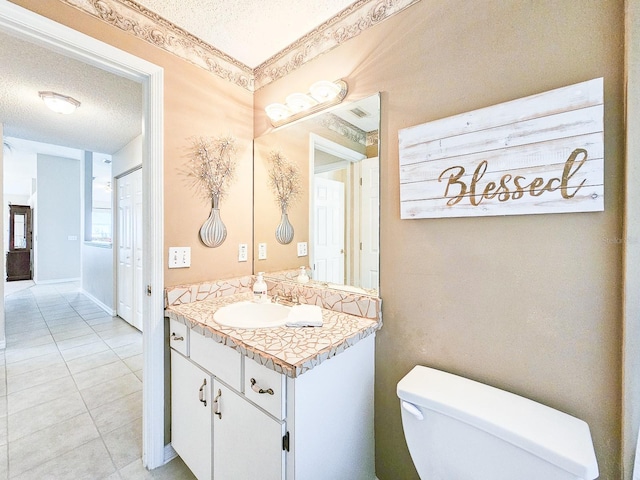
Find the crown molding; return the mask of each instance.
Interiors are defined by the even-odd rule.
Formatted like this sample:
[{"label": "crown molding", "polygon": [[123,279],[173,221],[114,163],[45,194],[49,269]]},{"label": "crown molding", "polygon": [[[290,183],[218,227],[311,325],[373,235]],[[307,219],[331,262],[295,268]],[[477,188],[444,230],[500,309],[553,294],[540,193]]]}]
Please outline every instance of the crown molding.
[{"label": "crown molding", "polygon": [[254,81],[256,90],[270,83],[287,75],[308,62],[359,35],[369,28],[378,24],[419,1],[420,0],[360,0],[355,3],[292,44],[254,69]]},{"label": "crown molding", "polygon": [[160,16],[131,0],[59,0],[62,2],[83,11],[155,46],[175,55],[228,81],[253,92],[253,83],[254,75],[252,69],[189,33]]},{"label": "crown molding", "polygon": [[320,55],[327,52],[395,14],[421,0],[359,0],[355,3],[292,44],[254,69],[249,67],[132,0],[58,0],[91,15],[199,67],[211,72],[217,76],[252,92],[272,82],[285,76]]}]

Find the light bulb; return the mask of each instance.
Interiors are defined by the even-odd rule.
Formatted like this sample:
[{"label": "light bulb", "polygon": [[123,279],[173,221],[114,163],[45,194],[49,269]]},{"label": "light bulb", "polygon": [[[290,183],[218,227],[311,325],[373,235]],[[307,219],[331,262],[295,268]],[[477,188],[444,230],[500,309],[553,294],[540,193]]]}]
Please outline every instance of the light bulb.
[{"label": "light bulb", "polygon": [[265,111],[271,120],[278,121],[283,119],[291,115],[292,113],[291,111],[286,105],[278,103],[273,103],[265,107]]},{"label": "light bulb", "polygon": [[310,93],[312,97],[320,103],[332,100],[339,94],[341,90],[340,86],[333,82],[325,80],[320,81],[316,82],[310,87]]},{"label": "light bulb", "polygon": [[294,93],[286,97],[286,105],[290,108],[292,112],[297,113],[308,109],[317,104],[315,100],[308,95],[300,93]]}]

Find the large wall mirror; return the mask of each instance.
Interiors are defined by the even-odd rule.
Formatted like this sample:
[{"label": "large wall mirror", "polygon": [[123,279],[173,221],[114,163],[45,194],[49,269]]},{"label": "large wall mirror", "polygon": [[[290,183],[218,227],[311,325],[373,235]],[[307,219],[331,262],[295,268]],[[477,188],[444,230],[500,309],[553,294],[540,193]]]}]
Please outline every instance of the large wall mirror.
[{"label": "large wall mirror", "polygon": [[[312,280],[337,288],[353,288],[379,291],[379,156],[380,96],[376,94],[355,102],[345,103],[332,109],[274,130],[256,139],[254,143],[254,272],[276,273],[305,267]],[[286,198],[287,193],[292,193],[292,198]]]}]

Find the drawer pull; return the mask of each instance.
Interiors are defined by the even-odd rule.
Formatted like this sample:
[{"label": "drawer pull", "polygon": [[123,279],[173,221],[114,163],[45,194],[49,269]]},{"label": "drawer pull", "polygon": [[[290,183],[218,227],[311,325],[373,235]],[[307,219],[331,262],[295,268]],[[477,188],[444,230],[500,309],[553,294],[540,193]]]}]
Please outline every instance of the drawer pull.
[{"label": "drawer pull", "polygon": [[213,412],[216,416],[217,414],[220,420],[221,419],[220,402],[220,398],[222,394],[221,390],[219,389],[217,394],[215,398],[214,399],[212,406]]},{"label": "drawer pull", "polygon": [[205,378],[199,390],[199,399],[204,405],[206,408],[207,402],[204,393],[204,387],[205,387],[207,383],[206,378]]},{"label": "drawer pull", "polygon": [[172,339],[176,341],[183,341],[184,339],[184,337],[182,336],[178,336],[175,332],[171,334]]},{"label": "drawer pull", "polygon": [[250,380],[252,390],[260,394],[265,394],[274,395],[274,392],[272,388],[264,389],[260,388],[256,383],[256,379],[252,378]]}]

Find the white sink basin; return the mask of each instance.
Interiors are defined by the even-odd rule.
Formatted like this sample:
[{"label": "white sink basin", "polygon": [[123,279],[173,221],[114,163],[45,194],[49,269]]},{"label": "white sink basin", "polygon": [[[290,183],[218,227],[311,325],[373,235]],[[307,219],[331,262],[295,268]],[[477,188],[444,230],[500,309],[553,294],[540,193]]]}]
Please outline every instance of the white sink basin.
[{"label": "white sink basin", "polygon": [[290,308],[284,305],[273,303],[255,303],[246,301],[232,304],[222,307],[214,313],[214,321],[220,325],[235,328],[265,328],[282,326],[286,324]]}]

